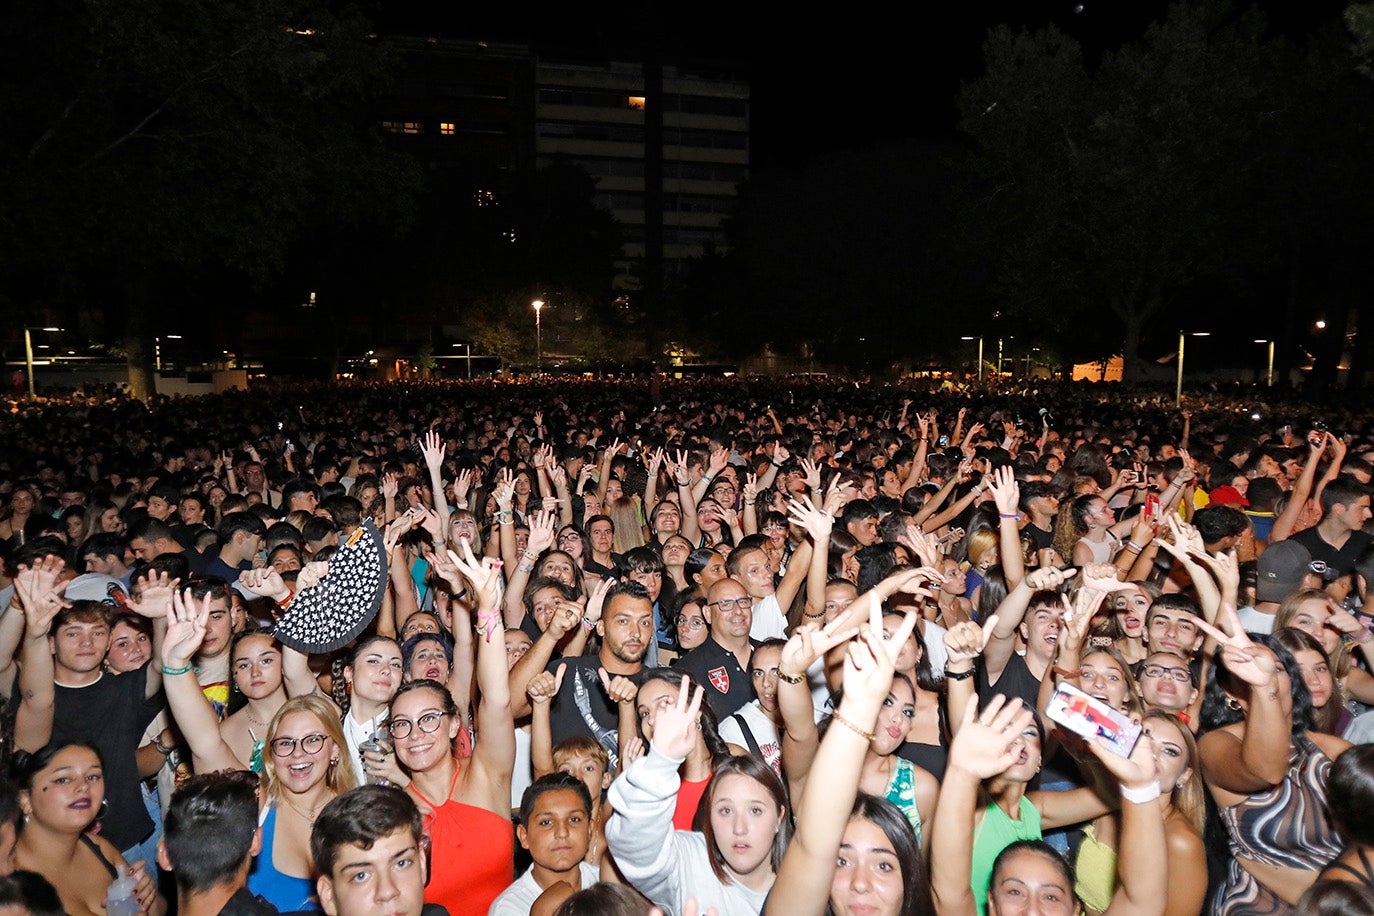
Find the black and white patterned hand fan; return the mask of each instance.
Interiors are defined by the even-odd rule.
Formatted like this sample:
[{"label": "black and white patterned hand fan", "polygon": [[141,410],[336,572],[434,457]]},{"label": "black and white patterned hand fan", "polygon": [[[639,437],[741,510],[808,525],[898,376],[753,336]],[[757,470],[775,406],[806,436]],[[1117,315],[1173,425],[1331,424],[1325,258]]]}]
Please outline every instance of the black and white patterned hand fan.
[{"label": "black and white patterned hand fan", "polygon": [[388,578],[388,565],[381,535],[371,520],[366,520],[330,558],[328,572],[315,586],[298,590],[275,626],[276,637],[282,644],[308,654],[327,653],[343,647],[359,636],[375,618],[384,597]]}]

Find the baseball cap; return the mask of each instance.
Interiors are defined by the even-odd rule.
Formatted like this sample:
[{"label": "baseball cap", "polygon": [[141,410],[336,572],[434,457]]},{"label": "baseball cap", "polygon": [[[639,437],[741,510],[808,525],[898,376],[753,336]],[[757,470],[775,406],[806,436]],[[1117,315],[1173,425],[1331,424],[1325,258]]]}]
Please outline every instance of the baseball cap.
[{"label": "baseball cap", "polygon": [[1302,588],[1304,579],[1308,572],[1311,559],[1310,553],[1304,546],[1291,540],[1284,540],[1269,546],[1258,559],[1257,602],[1281,602],[1294,592]]},{"label": "baseball cap", "polygon": [[1222,485],[1213,489],[1209,495],[1211,504],[1218,505],[1237,505],[1245,507],[1250,505],[1250,501],[1234,487],[1229,485]]}]

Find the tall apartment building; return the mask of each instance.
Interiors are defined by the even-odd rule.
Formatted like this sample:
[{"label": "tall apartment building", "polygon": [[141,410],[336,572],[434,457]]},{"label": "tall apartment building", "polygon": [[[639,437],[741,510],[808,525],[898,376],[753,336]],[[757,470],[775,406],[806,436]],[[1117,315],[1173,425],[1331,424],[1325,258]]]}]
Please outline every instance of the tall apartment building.
[{"label": "tall apartment building", "polygon": [[[584,168],[596,181],[598,205],[610,211],[622,228],[622,257],[617,263],[616,290],[629,293],[639,289],[645,253],[645,91],[642,65],[634,62],[588,62],[545,59],[521,45],[415,37],[390,36],[402,57],[402,77],[382,116],[382,127],[437,170],[451,169],[477,177],[487,177],[498,193],[503,175],[546,166],[558,155]],[[663,141],[663,265],[668,283],[685,272],[691,259],[725,246],[724,223],[735,207],[738,187],[749,175],[749,86],[731,74],[665,66],[662,79]]]},{"label": "tall apartment building", "polygon": [[[535,152],[538,166],[560,155],[582,166],[597,182],[598,204],[610,210],[622,227],[623,247],[615,285],[628,292],[639,288],[639,270],[645,256],[645,92],[642,66],[632,63],[591,64],[541,60],[536,63]],[[686,270],[689,260],[725,246],[724,223],[735,207],[738,186],[747,178],[749,159],[749,89],[746,83],[730,77],[665,66],[663,74],[663,256],[665,276],[669,281]]]}]

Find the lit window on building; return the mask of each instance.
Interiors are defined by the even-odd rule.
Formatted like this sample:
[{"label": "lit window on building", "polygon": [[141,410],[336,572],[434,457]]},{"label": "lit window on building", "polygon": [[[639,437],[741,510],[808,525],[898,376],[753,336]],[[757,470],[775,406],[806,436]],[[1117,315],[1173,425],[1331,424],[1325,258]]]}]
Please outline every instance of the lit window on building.
[{"label": "lit window on building", "polygon": [[477,207],[496,206],[496,197],[493,191],[485,189],[478,189],[474,194]]},{"label": "lit window on building", "polygon": [[382,127],[384,131],[395,133],[402,133],[402,123],[397,121],[388,121],[384,120],[382,123]]},{"label": "lit window on building", "polygon": [[456,125],[452,122],[440,122],[440,134],[446,136],[451,136],[455,134],[456,130]]},{"label": "lit window on building", "polygon": [[646,101],[644,96],[628,96],[628,107],[632,109],[644,110]]},{"label": "lit window on building", "polygon": [[383,120],[382,127],[384,131],[395,133],[410,134],[414,135],[422,133],[423,125],[421,122],[406,121],[393,121]]}]

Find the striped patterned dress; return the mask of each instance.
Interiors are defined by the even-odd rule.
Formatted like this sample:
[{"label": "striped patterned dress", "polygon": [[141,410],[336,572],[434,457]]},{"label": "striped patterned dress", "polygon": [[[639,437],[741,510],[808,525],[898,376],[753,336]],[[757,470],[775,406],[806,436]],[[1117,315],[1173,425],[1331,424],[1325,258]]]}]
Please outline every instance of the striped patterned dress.
[{"label": "striped patterned dress", "polygon": [[[1333,762],[1305,736],[1296,738],[1290,750],[1286,778],[1271,789],[1251,795],[1235,806],[1220,809],[1220,816],[1227,829],[1231,854],[1273,866],[1318,871],[1342,852],[1343,845],[1331,821],[1326,801],[1326,784]],[[1295,909],[1254,878],[1233,857],[1224,883],[1218,890],[1213,913],[1224,916],[1264,916],[1295,913]]]}]

